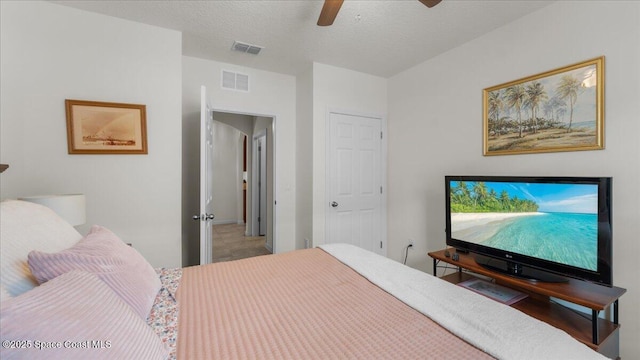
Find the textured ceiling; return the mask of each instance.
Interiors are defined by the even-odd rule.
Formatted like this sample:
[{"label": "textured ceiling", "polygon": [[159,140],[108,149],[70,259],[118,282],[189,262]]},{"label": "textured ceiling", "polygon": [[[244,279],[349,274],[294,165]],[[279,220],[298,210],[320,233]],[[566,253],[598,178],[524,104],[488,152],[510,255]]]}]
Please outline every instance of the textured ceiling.
[{"label": "textured ceiling", "polygon": [[[293,75],[309,68],[313,61],[385,77],[389,77],[438,55],[547,5],[554,1],[502,0],[445,0],[433,8],[427,8],[417,0],[372,0],[366,1],[346,0],[332,26],[320,27],[316,25],[323,1],[297,1],[291,0],[269,1],[191,1],[185,0],[139,1],[88,0],[84,1],[51,1],[59,4],[180,31],[183,36],[183,55],[208,59]],[[258,56],[230,51],[234,40],[266,47]]]}]

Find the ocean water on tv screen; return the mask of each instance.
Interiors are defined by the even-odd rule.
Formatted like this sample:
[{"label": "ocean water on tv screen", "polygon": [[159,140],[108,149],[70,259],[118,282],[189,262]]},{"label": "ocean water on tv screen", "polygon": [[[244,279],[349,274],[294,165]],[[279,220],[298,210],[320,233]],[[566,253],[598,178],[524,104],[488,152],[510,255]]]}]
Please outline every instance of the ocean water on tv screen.
[{"label": "ocean water on tv screen", "polygon": [[597,214],[567,213],[545,213],[538,216],[525,216],[511,219],[507,221],[490,237],[478,243],[479,244],[525,255],[536,257],[555,262],[590,270],[597,271]]}]

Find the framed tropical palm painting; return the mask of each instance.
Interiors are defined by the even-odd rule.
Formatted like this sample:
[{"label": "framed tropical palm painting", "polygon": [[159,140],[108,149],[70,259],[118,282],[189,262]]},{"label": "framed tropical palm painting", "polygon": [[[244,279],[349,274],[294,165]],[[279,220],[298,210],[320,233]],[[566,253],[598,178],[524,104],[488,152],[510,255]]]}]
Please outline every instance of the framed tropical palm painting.
[{"label": "framed tropical palm painting", "polygon": [[587,150],[599,150],[604,148],[604,57],[597,58],[488,88],[483,90],[483,135],[484,155],[496,155]]}]

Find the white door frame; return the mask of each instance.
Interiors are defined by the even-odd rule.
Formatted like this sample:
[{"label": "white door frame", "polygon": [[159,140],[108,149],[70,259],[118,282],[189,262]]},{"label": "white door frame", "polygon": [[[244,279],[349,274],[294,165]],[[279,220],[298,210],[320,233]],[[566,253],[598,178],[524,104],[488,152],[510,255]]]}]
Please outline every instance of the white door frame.
[{"label": "white door frame", "polygon": [[272,211],[272,238],[273,240],[272,253],[278,253],[277,218],[277,212],[278,186],[277,156],[277,150],[278,144],[276,140],[277,138],[277,115],[261,113],[256,113],[251,111],[214,107],[211,112],[217,112],[251,116],[271,118],[272,120],[272,144],[273,154],[272,158],[273,174],[273,184],[271,185],[273,190],[273,204],[270,204]]},{"label": "white door frame", "polygon": [[[257,222],[258,214],[261,214],[260,210],[262,198],[262,193],[259,188],[265,188],[267,184],[263,184],[259,187],[260,180],[258,177],[258,166],[261,165],[262,160],[257,148],[258,139],[263,138],[265,141],[264,155],[266,158],[266,145],[267,133],[266,129],[262,129],[253,135],[252,144],[253,144],[252,149],[252,228],[251,230],[252,236],[260,236],[260,224],[267,219],[266,212],[265,212],[263,221]],[[263,177],[266,178],[266,173],[267,169],[265,167]],[[264,199],[266,199],[266,191],[265,189]]]},{"label": "white door frame", "polygon": [[380,119],[381,123],[382,139],[380,153],[380,178],[382,189],[380,216],[380,229],[382,246],[378,253],[386,257],[388,248],[387,239],[387,194],[388,190],[387,181],[387,121],[385,117],[381,115],[341,109],[328,108],[325,117],[325,197],[324,201],[325,217],[325,236],[329,235],[329,217],[332,210],[331,203],[331,184],[330,180],[331,158],[330,152],[331,136],[331,114],[340,114],[344,115]]}]

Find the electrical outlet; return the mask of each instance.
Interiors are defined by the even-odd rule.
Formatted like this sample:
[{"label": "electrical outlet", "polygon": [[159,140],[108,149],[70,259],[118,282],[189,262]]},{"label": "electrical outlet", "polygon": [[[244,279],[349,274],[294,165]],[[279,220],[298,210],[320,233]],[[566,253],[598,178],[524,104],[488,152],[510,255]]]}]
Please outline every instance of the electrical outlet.
[{"label": "electrical outlet", "polygon": [[309,239],[305,238],[304,240],[305,244],[305,248],[308,249],[310,247],[310,243]]},{"label": "electrical outlet", "polygon": [[408,241],[408,243],[409,247],[413,247],[414,246],[414,242],[413,239],[409,238]]}]

